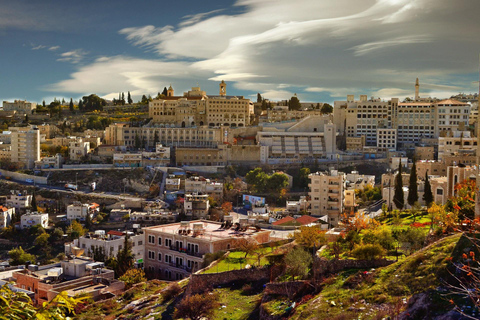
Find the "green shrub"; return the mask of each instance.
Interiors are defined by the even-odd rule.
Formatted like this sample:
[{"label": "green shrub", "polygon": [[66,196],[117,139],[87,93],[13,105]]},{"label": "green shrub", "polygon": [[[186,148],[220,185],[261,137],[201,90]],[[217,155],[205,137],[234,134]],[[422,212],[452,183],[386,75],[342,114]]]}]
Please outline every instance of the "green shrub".
[{"label": "green shrub", "polygon": [[356,247],[355,248],[352,252],[353,257],[354,257],[359,260],[372,260],[380,258],[385,254],[385,251],[381,245],[377,244],[363,244],[365,245],[360,245]]}]

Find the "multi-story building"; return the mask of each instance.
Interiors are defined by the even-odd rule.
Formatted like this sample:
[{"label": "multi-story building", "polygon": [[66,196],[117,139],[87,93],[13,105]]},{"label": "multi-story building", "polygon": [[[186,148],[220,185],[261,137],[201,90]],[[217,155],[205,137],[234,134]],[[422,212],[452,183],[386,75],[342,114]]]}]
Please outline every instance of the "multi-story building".
[{"label": "multi-story building", "polygon": [[446,176],[447,172],[447,166],[443,161],[425,160],[421,160],[416,162],[416,167],[417,177],[421,178],[422,180],[425,176],[427,172],[429,176],[431,175],[436,176]]},{"label": "multi-story building", "polygon": [[310,116],[297,122],[263,124],[262,131],[257,132],[257,140],[260,147],[260,162],[273,164],[284,163],[301,163],[309,160],[313,162],[314,158],[335,159],[337,150],[336,147],[336,134],[335,125],[330,121],[328,116]]},{"label": "multi-story building", "polygon": [[10,225],[12,218],[13,215],[15,215],[15,208],[11,207],[1,206],[0,204],[0,229],[6,228],[6,227]]},{"label": "multi-story building", "polygon": [[136,233],[128,231],[118,231],[112,230],[105,234],[105,230],[96,230],[95,233],[90,233],[73,240],[73,242],[65,244],[65,254],[68,255],[73,254],[77,247],[78,248],[83,251],[83,255],[90,257],[94,257],[95,252],[100,252],[104,254],[105,258],[116,257],[119,251],[121,251],[125,243],[125,235],[128,234],[128,241],[130,241],[132,245],[132,253],[135,258],[135,262],[137,266],[143,263],[145,243],[145,238],[143,233]]},{"label": "multi-story building", "polygon": [[42,169],[57,168],[55,169],[61,168],[64,162],[64,159],[62,155],[58,153],[54,156],[47,157],[43,157],[40,161],[36,161],[35,164],[35,168],[38,169]]},{"label": "multi-story building", "polygon": [[40,160],[40,135],[39,130],[35,127],[10,127],[9,129],[11,132],[11,161],[18,164],[23,167],[30,169],[34,168],[35,162]]},{"label": "multi-story building", "polygon": [[36,109],[37,104],[33,102],[29,102],[25,100],[14,100],[14,102],[4,101],[3,102],[3,110],[6,111],[14,111],[27,114],[32,114],[32,111]]},{"label": "multi-story building", "polygon": [[406,144],[416,144],[423,138],[431,138],[435,137],[435,108],[433,104],[429,102],[415,101],[413,102],[408,102],[398,103],[394,116],[393,127],[397,129],[398,140],[398,144],[403,147]]},{"label": "multi-story building", "polygon": [[67,219],[70,221],[76,220],[83,221],[86,219],[88,213],[92,218],[94,216],[93,215],[99,212],[99,205],[95,203],[90,204],[84,203],[76,202],[67,206]]},{"label": "multi-story building", "polygon": [[418,160],[434,160],[435,158],[435,150],[434,146],[424,146],[420,145],[422,146],[416,146],[415,149],[415,159]]},{"label": "multi-story building", "polygon": [[209,212],[210,205],[209,204],[208,194],[191,193],[193,194],[185,194],[184,203],[184,212],[187,217],[191,217],[195,219],[200,219],[206,218]]},{"label": "multi-story building", "polygon": [[191,177],[185,180],[185,194],[197,193],[202,194],[207,194],[217,201],[223,199],[223,183],[212,181],[203,177]]},{"label": "multi-story building", "polygon": [[360,175],[358,171],[352,171],[351,173],[347,173],[345,176],[347,189],[354,189],[352,190],[359,189],[363,190],[366,186],[373,187],[375,186],[375,175],[365,175],[361,174]]},{"label": "multi-story building", "polygon": [[90,151],[90,142],[85,141],[81,138],[69,142],[69,154],[70,160],[75,161],[79,161],[86,157],[87,155]]},{"label": "multi-story building", "polygon": [[5,161],[7,162],[11,161],[11,157],[12,151],[11,144],[0,144],[0,161]]},{"label": "multi-story building", "polygon": [[46,213],[32,212],[27,212],[21,216],[20,229],[24,229],[29,228],[35,225],[39,225],[43,227],[43,228],[47,228],[48,226],[48,214]]},{"label": "multi-story building", "polygon": [[332,169],[328,173],[319,172],[313,173],[309,175],[310,180],[309,187],[310,189],[309,194],[311,201],[311,214],[317,216],[328,216],[328,222],[332,225],[336,226],[340,220],[344,207],[343,200],[345,180],[345,174]]},{"label": "multi-story building", "polygon": [[26,212],[26,209],[30,208],[32,199],[32,195],[29,195],[25,193],[21,193],[12,191],[12,194],[8,195],[6,201],[6,206],[15,208],[16,212],[20,212],[21,214]]},{"label": "multi-story building", "polygon": [[201,268],[203,261],[203,256],[208,253],[212,253],[234,249],[241,239],[253,239],[260,244],[270,241],[270,231],[264,230],[257,231],[253,228],[249,227],[247,222],[243,220],[237,228],[222,229],[220,223],[196,220],[198,221],[183,222],[143,228],[145,235],[145,270],[151,275],[163,279],[174,279],[178,280],[187,277],[193,272],[197,271]]},{"label": "multi-story building", "polygon": [[448,131],[465,130],[468,126],[469,122],[470,108],[470,104],[451,99],[447,99],[434,103],[437,111],[435,132],[435,136],[441,136],[443,131]]},{"label": "multi-story building", "polygon": [[438,160],[443,160],[445,156],[460,153],[466,155],[473,155],[477,148],[477,138],[470,135],[470,131],[448,131],[448,135],[444,137],[438,137]]},{"label": "multi-story building", "polygon": [[250,125],[254,110],[253,102],[241,96],[226,96],[226,84],[223,80],[220,84],[220,91],[218,96],[212,95],[208,95],[198,87],[194,87],[182,96],[174,96],[174,92],[172,87],[169,88],[167,96],[149,103],[149,115],[155,123],[167,124],[179,127],[190,127],[207,125],[211,127],[217,126],[242,127]]},{"label": "multi-story building", "polygon": [[124,283],[120,281],[114,280],[114,270],[105,269],[103,263],[96,262],[88,258],[76,257],[75,258],[44,266],[30,265],[26,269],[12,273],[16,283],[16,287],[30,291],[34,293],[33,303],[38,306],[50,301],[56,297],[60,292],[65,291],[69,297],[73,297],[83,293],[88,293],[91,298],[98,300],[106,296],[112,296],[123,291],[124,287]]},{"label": "multi-story building", "polygon": [[395,151],[397,147],[397,130],[395,129],[381,128],[377,129],[377,149],[380,151]]}]

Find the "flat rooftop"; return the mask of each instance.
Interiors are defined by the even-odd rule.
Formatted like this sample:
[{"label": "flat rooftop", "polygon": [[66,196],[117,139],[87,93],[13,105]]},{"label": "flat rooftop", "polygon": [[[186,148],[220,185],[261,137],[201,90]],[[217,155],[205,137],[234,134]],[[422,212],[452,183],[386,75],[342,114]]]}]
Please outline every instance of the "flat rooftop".
[{"label": "flat rooftop", "polygon": [[[227,229],[221,228],[222,223],[200,220],[188,221],[188,226],[184,226],[180,223],[176,223],[142,228],[146,231],[155,231],[170,234],[175,234],[190,238],[212,241],[217,241],[234,238],[248,237],[260,232],[270,232],[270,231],[261,229],[259,232],[255,228],[249,227],[244,231],[235,231],[235,225]],[[194,224],[203,224],[203,232],[194,236]],[[181,230],[192,230],[187,235],[178,233]],[[244,228],[240,230],[246,229]]]}]

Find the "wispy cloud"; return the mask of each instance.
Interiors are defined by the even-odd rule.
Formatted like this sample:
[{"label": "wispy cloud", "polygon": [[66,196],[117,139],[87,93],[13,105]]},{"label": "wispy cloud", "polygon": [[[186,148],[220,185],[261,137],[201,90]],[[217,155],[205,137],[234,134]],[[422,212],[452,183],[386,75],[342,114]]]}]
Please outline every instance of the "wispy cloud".
[{"label": "wispy cloud", "polygon": [[82,49],[76,49],[71,51],[70,51],[60,54],[61,58],[58,58],[57,61],[65,62],[69,62],[75,64],[81,62],[84,57],[89,53]]},{"label": "wispy cloud", "polygon": [[192,15],[187,15],[182,18],[185,19],[185,20],[179,23],[179,26],[183,27],[195,24],[199,22],[203,19],[214,14],[224,11],[223,9],[217,9],[219,10],[215,10],[208,12],[204,13],[200,13]]},{"label": "wispy cloud", "polygon": [[32,47],[31,51],[32,50],[38,50],[46,48],[46,46],[42,45],[39,45]]},{"label": "wispy cloud", "polygon": [[52,46],[47,50],[51,51],[55,51],[59,49],[61,47],[59,46]]},{"label": "wispy cloud", "polygon": [[356,56],[361,56],[377,50],[395,46],[398,46],[410,44],[427,43],[433,41],[428,36],[422,35],[416,35],[412,36],[399,37],[394,39],[374,42],[367,43],[355,46],[349,50],[354,50]]}]

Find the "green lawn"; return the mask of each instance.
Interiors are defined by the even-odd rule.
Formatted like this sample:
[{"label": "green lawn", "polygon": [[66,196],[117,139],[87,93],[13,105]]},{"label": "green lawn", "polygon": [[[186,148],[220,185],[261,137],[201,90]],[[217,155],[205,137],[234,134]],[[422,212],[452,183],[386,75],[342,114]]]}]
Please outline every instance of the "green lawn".
[{"label": "green lawn", "polygon": [[[245,259],[245,252],[241,251],[233,251],[225,258],[221,260],[214,266],[204,271],[203,273],[215,273],[224,272],[232,270],[239,270],[243,268],[248,264],[252,266],[258,266],[258,256],[254,254],[252,255],[248,255]],[[263,255],[260,260],[260,266],[265,266],[268,262],[265,256],[273,252],[276,248],[265,247],[257,250],[257,252],[261,252]]]}]

